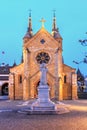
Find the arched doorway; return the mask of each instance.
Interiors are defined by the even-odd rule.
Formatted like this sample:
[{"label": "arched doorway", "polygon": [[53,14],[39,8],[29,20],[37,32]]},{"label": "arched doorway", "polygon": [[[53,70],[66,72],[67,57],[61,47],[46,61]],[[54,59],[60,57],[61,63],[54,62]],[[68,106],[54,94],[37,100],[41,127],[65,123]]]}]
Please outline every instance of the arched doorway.
[{"label": "arched doorway", "polygon": [[[38,98],[38,88],[40,81],[36,83],[38,84],[35,85],[35,88],[34,91],[35,89],[34,94],[34,98]],[[49,83],[46,84],[49,86]],[[50,96],[50,92],[49,90],[49,94]]]},{"label": "arched doorway", "polygon": [[8,96],[8,83],[6,83],[2,85],[2,96]]}]

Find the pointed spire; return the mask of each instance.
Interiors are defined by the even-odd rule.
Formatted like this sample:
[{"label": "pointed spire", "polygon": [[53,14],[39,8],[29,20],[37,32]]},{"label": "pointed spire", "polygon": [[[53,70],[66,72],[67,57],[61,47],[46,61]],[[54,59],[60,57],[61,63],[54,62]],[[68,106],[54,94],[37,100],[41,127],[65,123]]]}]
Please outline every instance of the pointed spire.
[{"label": "pointed spire", "polygon": [[29,10],[29,20],[28,31],[26,32],[29,32],[29,35],[32,36],[32,23],[31,14],[31,10]]},{"label": "pointed spire", "polygon": [[23,62],[23,53],[22,51],[21,62],[22,64]]},{"label": "pointed spire", "polygon": [[55,38],[61,38],[61,37],[58,30],[56,23],[56,18],[55,11],[57,10],[53,10],[53,18],[52,31],[52,36]]},{"label": "pointed spire", "polygon": [[32,23],[31,14],[31,10],[29,10],[29,19],[27,32],[25,36],[23,37],[26,38],[31,38],[33,36],[32,27]]},{"label": "pointed spire", "polygon": [[56,31],[57,27],[56,26],[56,21],[55,10],[53,10],[53,24],[52,31]]},{"label": "pointed spire", "polygon": [[14,59],[13,67],[17,65]]},{"label": "pointed spire", "polygon": [[84,77],[79,68],[78,67],[77,74],[77,80],[80,81],[84,81]]}]

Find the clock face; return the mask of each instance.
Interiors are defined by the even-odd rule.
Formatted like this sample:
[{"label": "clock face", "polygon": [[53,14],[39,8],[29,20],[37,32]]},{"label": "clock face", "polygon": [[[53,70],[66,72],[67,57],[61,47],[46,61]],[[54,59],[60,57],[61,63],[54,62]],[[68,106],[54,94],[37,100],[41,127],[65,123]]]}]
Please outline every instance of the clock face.
[{"label": "clock face", "polygon": [[45,52],[41,52],[37,54],[36,59],[39,64],[46,63],[47,64],[49,62],[50,58],[49,54]]}]

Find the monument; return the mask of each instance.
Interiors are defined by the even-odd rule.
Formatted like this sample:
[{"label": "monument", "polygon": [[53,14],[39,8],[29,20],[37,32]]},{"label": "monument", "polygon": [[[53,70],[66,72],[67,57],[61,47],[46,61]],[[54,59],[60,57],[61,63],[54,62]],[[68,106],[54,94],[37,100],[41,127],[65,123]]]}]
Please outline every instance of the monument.
[{"label": "monument", "polygon": [[38,97],[31,105],[29,104],[26,105],[26,108],[22,109],[23,110],[19,111],[20,113],[33,114],[57,114],[69,112],[67,108],[59,102],[57,103],[52,102],[49,97],[49,92],[50,88],[47,83],[47,72],[48,70],[45,63],[41,63],[43,64],[40,64],[40,68],[41,74],[40,82],[38,88]]},{"label": "monument", "polygon": [[41,75],[40,82],[38,88],[38,99],[31,105],[31,109],[32,111],[43,112],[43,113],[55,111],[55,104],[50,100],[49,95],[49,89],[50,89],[48,85],[47,84],[47,71],[48,71],[46,67],[46,64],[44,63],[43,62],[40,66]]}]

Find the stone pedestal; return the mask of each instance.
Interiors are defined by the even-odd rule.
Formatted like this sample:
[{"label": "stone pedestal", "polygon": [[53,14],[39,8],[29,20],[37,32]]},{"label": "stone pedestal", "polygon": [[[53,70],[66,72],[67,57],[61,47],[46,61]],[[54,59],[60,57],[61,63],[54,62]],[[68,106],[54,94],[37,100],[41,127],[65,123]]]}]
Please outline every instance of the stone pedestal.
[{"label": "stone pedestal", "polygon": [[48,111],[54,111],[55,109],[55,104],[50,100],[49,95],[49,86],[47,85],[39,85],[38,90],[38,98],[31,106],[31,110],[34,111],[45,111],[43,112]]}]

